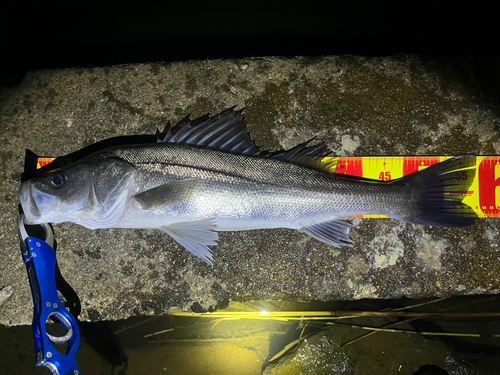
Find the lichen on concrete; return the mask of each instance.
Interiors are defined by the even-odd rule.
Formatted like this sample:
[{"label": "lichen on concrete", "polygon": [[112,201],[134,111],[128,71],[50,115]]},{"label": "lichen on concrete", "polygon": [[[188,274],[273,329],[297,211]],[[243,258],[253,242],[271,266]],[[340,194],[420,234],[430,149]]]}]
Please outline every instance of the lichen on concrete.
[{"label": "lichen on concrete", "polygon": [[[0,308],[0,323],[8,325],[29,324],[31,320],[32,302],[24,265],[21,258],[15,226],[18,210],[17,195],[25,147],[45,156],[64,155],[103,139],[121,135],[153,134],[169,120],[176,122],[190,114],[194,117],[218,112],[232,106],[244,109],[250,135],[261,148],[272,150],[287,149],[314,137],[339,155],[417,155],[500,154],[499,112],[467,77],[440,62],[417,56],[370,58],[354,56],[331,56],[318,58],[258,58],[141,64],[94,68],[33,71],[28,73],[20,85],[0,90],[0,165],[2,198],[0,202],[0,286],[11,285],[14,291]],[[71,224],[55,225],[55,233],[59,243],[58,257],[62,273],[82,299],[82,320],[116,319],[141,314],[160,314],[176,309],[188,310],[194,305],[207,309],[223,308],[230,301],[256,300],[292,300],[296,301],[440,296],[459,294],[496,293],[500,290],[499,222],[492,219],[481,219],[470,229],[427,228],[386,219],[356,220],[352,234],[355,246],[339,249],[326,245],[295,231],[285,229],[221,233],[219,244],[213,249],[214,267],[208,266],[161,233],[144,230],[90,230]]]}]

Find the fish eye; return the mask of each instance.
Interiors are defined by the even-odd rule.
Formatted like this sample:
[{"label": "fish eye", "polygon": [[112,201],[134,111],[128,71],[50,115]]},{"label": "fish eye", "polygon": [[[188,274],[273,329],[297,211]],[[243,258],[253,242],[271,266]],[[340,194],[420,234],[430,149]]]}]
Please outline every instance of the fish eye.
[{"label": "fish eye", "polygon": [[60,187],[64,184],[65,180],[65,176],[61,173],[55,173],[50,176],[50,180],[49,181],[51,186],[55,188],[59,188]]}]

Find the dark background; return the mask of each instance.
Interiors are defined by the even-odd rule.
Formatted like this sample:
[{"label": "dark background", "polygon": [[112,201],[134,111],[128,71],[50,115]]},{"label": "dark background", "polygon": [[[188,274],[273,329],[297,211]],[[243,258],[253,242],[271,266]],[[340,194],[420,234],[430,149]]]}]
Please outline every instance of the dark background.
[{"label": "dark background", "polygon": [[299,2],[269,1],[195,2],[177,1],[122,3],[102,1],[97,4],[79,1],[56,4],[52,2],[3,2],[0,6],[0,86],[9,86],[19,82],[25,71],[32,69],[101,66],[116,64],[161,61],[180,61],[189,59],[230,58],[271,55],[278,56],[307,56],[352,54],[370,56],[382,56],[398,54],[421,54],[441,58],[458,66],[465,64],[474,71],[474,78],[493,90],[499,82],[498,17],[494,7],[480,6],[478,2],[405,2],[305,1]]}]

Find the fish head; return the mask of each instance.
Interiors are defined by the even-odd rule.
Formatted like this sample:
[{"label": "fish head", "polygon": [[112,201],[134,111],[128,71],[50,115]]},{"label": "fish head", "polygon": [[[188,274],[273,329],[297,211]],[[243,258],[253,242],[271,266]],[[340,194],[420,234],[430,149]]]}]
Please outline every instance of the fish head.
[{"label": "fish head", "polygon": [[92,156],[62,168],[57,169],[26,181],[21,184],[19,196],[27,224],[73,222],[93,229],[110,227],[122,215],[129,197],[134,189],[134,176],[135,168],[126,162],[118,158],[105,158],[97,156]]}]

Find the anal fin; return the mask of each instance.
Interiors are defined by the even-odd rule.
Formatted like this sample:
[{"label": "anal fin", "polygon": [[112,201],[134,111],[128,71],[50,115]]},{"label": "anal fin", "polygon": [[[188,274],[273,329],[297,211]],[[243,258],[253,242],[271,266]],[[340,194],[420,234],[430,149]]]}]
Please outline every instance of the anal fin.
[{"label": "anal fin", "polygon": [[343,246],[349,246],[353,243],[349,235],[349,232],[353,224],[343,220],[333,220],[335,221],[325,222],[306,227],[301,228],[300,231],[324,243],[338,247]]},{"label": "anal fin", "polygon": [[198,221],[177,223],[159,228],[165,232],[181,245],[191,252],[193,254],[199,257],[207,263],[211,265],[213,259],[210,248],[207,246],[215,245],[218,238],[218,234],[216,231],[216,226],[215,219],[206,219]]}]

